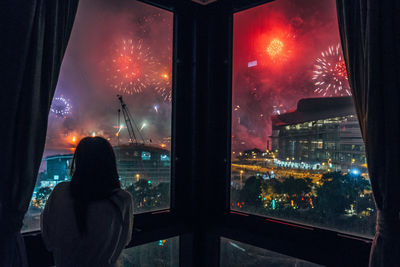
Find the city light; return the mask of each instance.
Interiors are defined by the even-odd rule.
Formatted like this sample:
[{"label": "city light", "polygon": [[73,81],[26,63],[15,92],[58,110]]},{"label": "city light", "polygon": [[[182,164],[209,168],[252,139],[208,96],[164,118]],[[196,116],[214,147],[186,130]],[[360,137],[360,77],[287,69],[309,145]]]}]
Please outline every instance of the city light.
[{"label": "city light", "polygon": [[118,138],[120,132],[123,127],[122,123],[119,127],[119,129],[117,133],[115,134]]},{"label": "city light", "polygon": [[153,108],[156,112],[157,114],[158,112],[159,106],[158,105],[154,105]]},{"label": "city light", "polygon": [[361,173],[359,169],[355,168],[354,168],[350,170],[350,173],[355,176],[361,175],[359,174]]},{"label": "city light", "polygon": [[257,64],[257,60],[252,61],[248,62],[248,68],[254,67],[257,66],[258,62]]}]

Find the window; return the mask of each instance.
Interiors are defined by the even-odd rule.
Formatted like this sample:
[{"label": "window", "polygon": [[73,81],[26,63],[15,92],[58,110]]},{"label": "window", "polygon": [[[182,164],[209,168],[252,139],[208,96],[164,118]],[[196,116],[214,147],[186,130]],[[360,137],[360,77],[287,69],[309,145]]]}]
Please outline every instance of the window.
[{"label": "window", "polygon": [[306,1],[279,0],[243,11],[234,14],[233,45],[232,129],[231,152],[231,209],[240,211],[284,219],[366,236],[374,235],[375,211],[364,152],[364,147],[351,97],[338,29],[335,0],[321,1],[316,0]]},{"label": "window", "polygon": [[[67,51],[64,58],[56,91],[53,100],[49,117],[45,151],[30,206],[25,218],[23,230],[33,230],[39,228],[39,216],[49,195],[56,184],[70,179],[70,165],[74,151],[80,139],[86,136],[102,136],[109,140],[116,154],[118,170],[122,186],[133,194],[135,206],[133,210],[137,213],[170,207],[170,168],[172,89],[172,53],[173,13],[136,1],[122,1],[116,2],[104,0],[97,1],[81,0]],[[121,99],[127,106],[129,113],[122,106]],[[161,165],[160,161],[161,155],[165,156]],[[121,94],[122,99],[116,97]]]},{"label": "window", "polygon": [[151,160],[151,154],[152,153],[143,151],[141,155],[143,161],[144,160]]},{"label": "window", "polygon": [[291,266],[312,267],[322,266],[315,264],[309,262],[284,255],[253,246],[233,240],[225,238],[221,238],[221,246],[220,265],[221,267],[250,266],[266,266],[289,267]]},{"label": "window", "polygon": [[125,249],[122,253],[120,257],[123,267],[134,266],[158,266],[179,267],[179,237],[174,237],[172,238],[166,239],[146,244]]}]

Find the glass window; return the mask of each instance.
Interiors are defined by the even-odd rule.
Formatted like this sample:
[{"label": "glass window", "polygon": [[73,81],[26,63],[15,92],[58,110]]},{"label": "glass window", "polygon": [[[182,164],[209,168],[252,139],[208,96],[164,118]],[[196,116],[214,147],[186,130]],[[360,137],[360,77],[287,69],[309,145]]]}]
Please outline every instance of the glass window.
[{"label": "glass window", "polygon": [[321,1],[279,0],[234,14],[233,62],[231,166],[231,209],[285,219],[367,236],[373,236],[375,225],[375,208],[367,168],[364,146],[353,105],[341,46],[334,0]]},{"label": "glass window", "polygon": [[174,237],[172,238],[166,239],[146,244],[125,249],[122,253],[120,257],[122,267],[135,266],[152,266],[179,267],[179,237]]},{"label": "glass window", "polygon": [[[30,206],[25,218],[23,230],[39,229],[39,216],[50,193],[56,184],[70,179],[70,164],[76,147],[80,139],[87,136],[102,136],[109,140],[116,154],[118,170],[122,186],[132,193],[135,205],[134,209],[136,213],[168,208],[170,201],[170,164],[171,130],[172,59],[173,13],[136,1],[123,0],[118,2],[103,0],[96,1],[82,0],[80,2],[74,26],[62,66],[49,117],[45,151]],[[160,164],[161,155],[167,155]]]},{"label": "glass window", "polygon": [[221,248],[220,263],[221,267],[231,267],[248,266],[291,267],[317,267],[322,265],[313,264],[309,262],[274,252],[257,247],[253,246],[243,243],[225,238],[221,238]]},{"label": "glass window", "polygon": [[161,155],[160,160],[163,161],[170,161],[170,157],[169,159],[168,155]]},{"label": "glass window", "polygon": [[143,151],[141,156],[142,158],[142,160],[151,160],[151,153],[146,151]]}]

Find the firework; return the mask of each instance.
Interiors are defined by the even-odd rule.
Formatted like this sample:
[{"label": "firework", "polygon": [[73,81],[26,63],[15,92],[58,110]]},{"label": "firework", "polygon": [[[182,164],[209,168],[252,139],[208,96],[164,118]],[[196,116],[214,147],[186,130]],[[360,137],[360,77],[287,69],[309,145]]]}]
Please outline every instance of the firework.
[{"label": "firework", "polygon": [[315,87],[314,92],[320,95],[329,97],[334,96],[346,96],[351,95],[346,69],[345,63],[344,61],[340,44],[335,45],[337,46],[330,46],[327,50],[322,52],[320,57],[316,59],[316,63],[314,66],[314,76],[312,77]]},{"label": "firework", "polygon": [[295,54],[294,52],[296,48],[296,37],[290,28],[280,27],[266,31],[261,34],[257,34],[254,38],[254,47],[256,55],[257,63],[251,62],[251,66],[259,65],[264,67],[268,67],[272,69],[276,69],[284,65],[288,62],[293,58]]},{"label": "firework", "polygon": [[71,112],[72,107],[67,99],[62,96],[58,97],[56,97],[53,99],[50,111],[58,117],[63,118],[67,117]]},{"label": "firework", "polygon": [[154,83],[156,92],[161,95],[164,101],[172,102],[171,101],[172,97],[172,93],[171,78],[170,71],[161,71],[156,74],[156,78]]},{"label": "firework", "polygon": [[155,63],[148,47],[145,47],[142,40],[134,41],[131,39],[123,39],[117,46],[115,50],[115,56],[112,60],[111,68],[107,69],[111,74],[108,80],[112,88],[118,89],[120,92],[128,94],[139,93],[149,87],[154,81],[154,67]]},{"label": "firework", "polygon": [[282,53],[284,47],[284,43],[278,39],[273,39],[269,44],[266,49],[267,52],[271,58],[274,58],[278,56]]}]

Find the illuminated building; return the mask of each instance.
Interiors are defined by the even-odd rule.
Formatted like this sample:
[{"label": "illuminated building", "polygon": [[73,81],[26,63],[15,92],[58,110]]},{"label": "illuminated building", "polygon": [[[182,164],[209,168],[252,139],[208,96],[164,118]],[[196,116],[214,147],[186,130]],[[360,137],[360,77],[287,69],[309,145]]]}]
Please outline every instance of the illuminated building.
[{"label": "illuminated building", "polygon": [[54,187],[57,183],[62,182],[66,180],[70,180],[71,176],[70,175],[70,165],[72,161],[73,154],[66,154],[62,155],[55,155],[49,156],[45,158],[45,163],[46,165],[45,172],[38,176],[40,180],[38,183],[42,187]]},{"label": "illuminated building", "polygon": [[117,160],[117,166],[122,186],[125,187],[131,185],[141,179],[145,179],[149,181],[153,184],[158,184],[162,182],[170,182],[170,154],[168,150],[148,145],[140,144],[131,144],[129,145],[123,145],[114,147]]},{"label": "illuminated building", "polygon": [[[170,154],[168,150],[143,144],[133,145],[123,145],[114,147],[117,161],[117,167],[122,186],[125,187],[131,185],[141,179],[145,179],[154,184],[158,184],[162,182],[169,182],[170,178]],[[58,183],[66,180],[70,180],[70,165],[74,154],[67,154],[65,155],[58,155],[50,156],[45,159],[46,163],[45,171],[38,176],[40,180],[38,184],[43,187],[53,187]]]},{"label": "illuminated building", "polygon": [[309,98],[299,100],[296,111],[294,111],[272,116],[272,133],[271,137],[272,145],[272,149],[275,153],[277,157],[276,164],[284,167],[314,169],[322,169],[336,171],[346,171],[351,168],[356,166],[360,166],[366,163],[365,152],[361,134],[359,126],[352,102],[351,97],[331,97],[329,98]]}]

